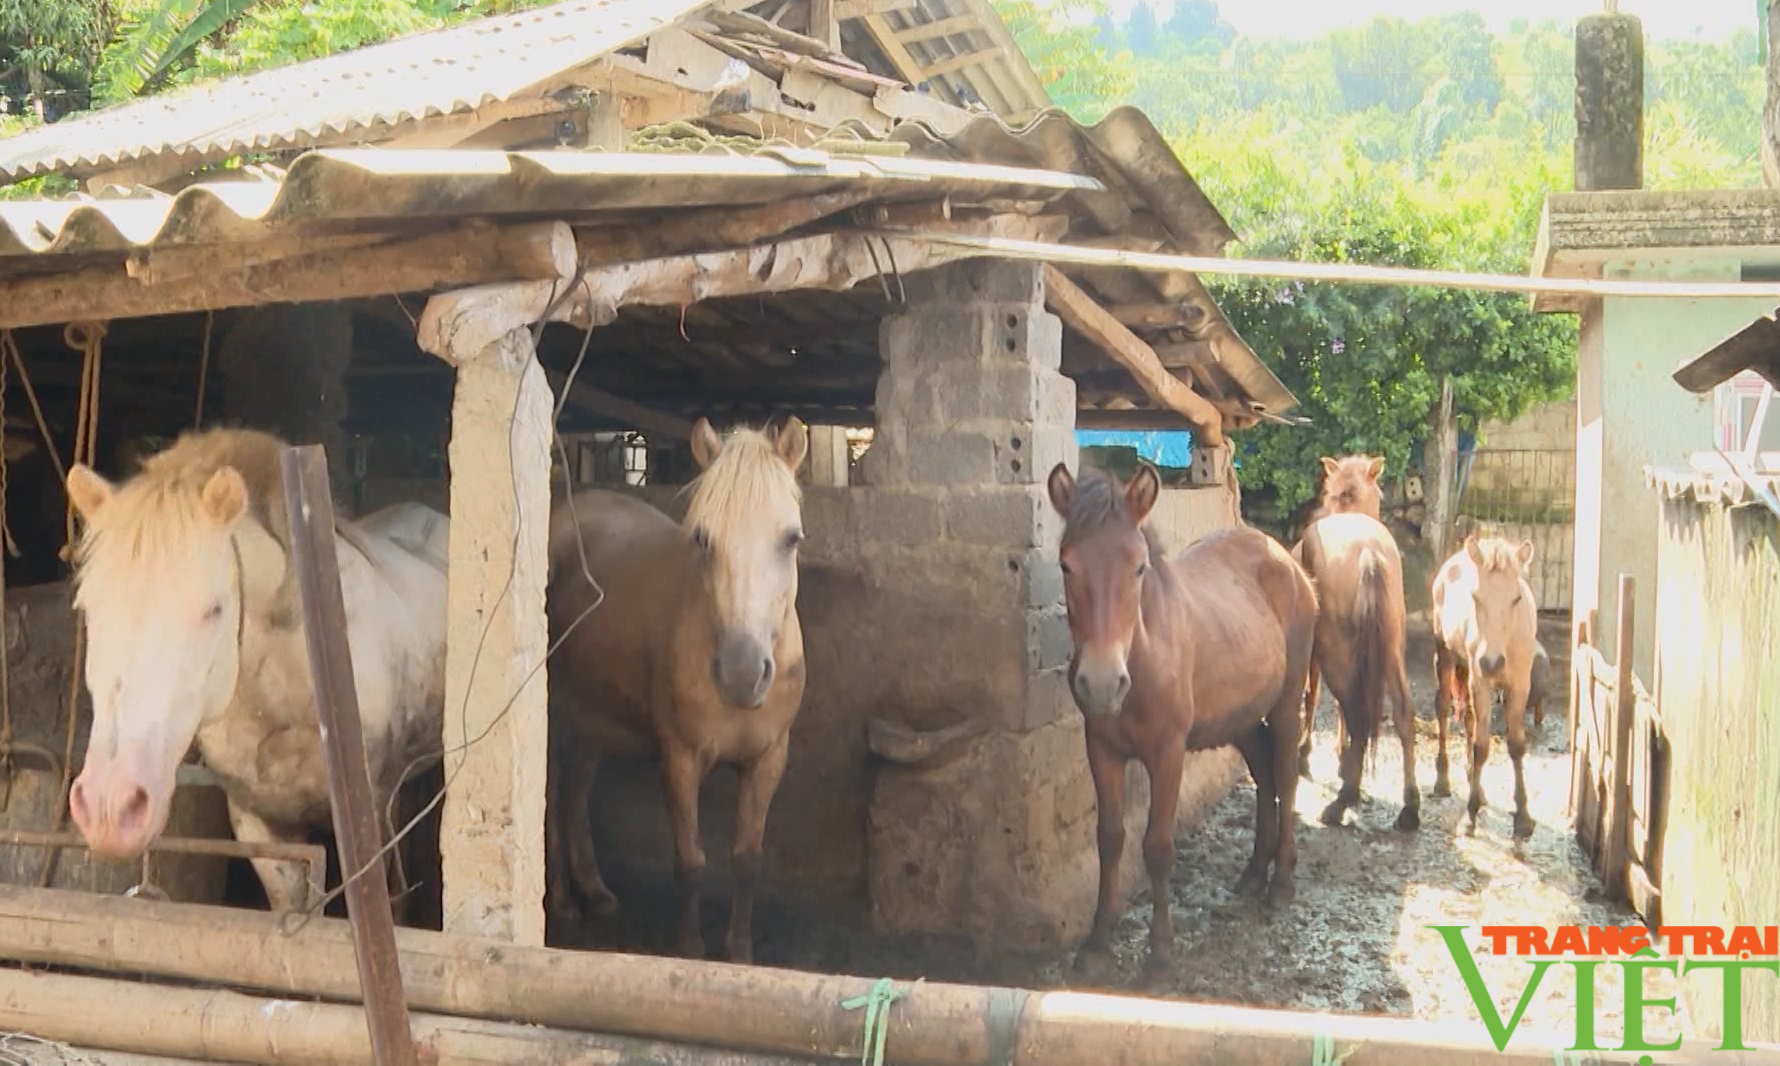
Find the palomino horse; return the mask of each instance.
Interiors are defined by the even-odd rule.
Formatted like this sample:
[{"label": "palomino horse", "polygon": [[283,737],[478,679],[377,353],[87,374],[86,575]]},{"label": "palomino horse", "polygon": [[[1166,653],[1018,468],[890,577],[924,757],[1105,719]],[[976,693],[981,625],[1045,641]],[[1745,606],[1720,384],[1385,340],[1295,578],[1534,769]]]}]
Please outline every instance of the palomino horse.
[{"label": "palomino horse", "polygon": [[1435,796],[1450,795],[1446,747],[1448,722],[1456,697],[1466,721],[1471,747],[1469,811],[1471,831],[1484,801],[1480,775],[1489,755],[1491,711],[1497,689],[1503,692],[1507,743],[1516,778],[1514,832],[1516,838],[1530,837],[1535,823],[1528,812],[1523,760],[1527,746],[1525,714],[1536,647],[1537,616],[1534,597],[1523,573],[1535,550],[1529,540],[1516,545],[1500,538],[1479,539],[1472,533],[1459,551],[1442,565],[1432,587],[1436,645],[1435,715],[1440,729]]},{"label": "palomino horse", "polygon": [[1377,738],[1387,687],[1392,701],[1394,726],[1403,749],[1403,806],[1395,826],[1404,832],[1419,829],[1420,796],[1415,780],[1413,711],[1405,662],[1405,610],[1400,553],[1390,533],[1378,518],[1381,494],[1376,481],[1384,460],[1366,456],[1349,456],[1338,460],[1323,458],[1325,473],[1321,514],[1308,527],[1294,553],[1317,584],[1319,603],[1316,650],[1305,690],[1299,772],[1306,778],[1320,675],[1325,676],[1340,708],[1340,792],[1320,815],[1324,825],[1339,825],[1347,809],[1358,803],[1364,757]]},{"label": "palomino horse", "polygon": [[[77,551],[76,598],[89,645],[85,674],[95,713],[84,765],[69,794],[71,815],[94,853],[119,859],[140,855],[166,828],[177,768],[193,744],[224,787],[234,834],[241,841],[301,841],[311,828],[331,829],[329,790],[279,467],[284,441],[258,431],[215,429],[186,435],[145,461],[136,475],[116,486],[82,464],[68,471],[68,494],[86,523]],[[423,505],[406,502],[336,528],[340,576],[368,765],[380,811],[410,761],[438,748],[443,706],[448,519]],[[252,861],[275,911],[315,906],[295,865],[257,858]]]},{"label": "palomino horse", "polygon": [[693,484],[686,518],[680,526],[646,502],[612,492],[578,491],[552,518],[550,615],[553,633],[568,633],[554,684],[553,741],[563,752],[550,815],[552,897],[566,909],[572,887],[591,911],[610,913],[617,901],[599,874],[587,806],[600,755],[657,756],[674,830],[677,874],[683,898],[678,951],[700,957],[706,950],[699,923],[700,891],[706,861],[698,826],[701,781],[719,759],[741,764],[732,870],[735,884],[727,942],[729,959],[746,963],[752,956],[751,918],[769,807],[786,766],[791,726],[801,707],[805,684],[803,641],[796,609],[799,545],[803,538],[797,469],[808,450],[808,431],[795,417],[780,431],[737,430],[724,441],[703,418],[694,426],[693,455],[702,472]]},{"label": "palomino horse", "polygon": [[1124,843],[1125,767],[1133,757],[1145,765],[1151,784],[1151,808],[1142,847],[1154,904],[1148,965],[1151,974],[1167,970],[1174,946],[1168,881],[1175,855],[1174,824],[1186,751],[1236,745],[1257,782],[1255,850],[1235,889],[1246,896],[1265,892],[1270,905],[1285,906],[1294,898],[1296,777],[1293,760],[1300,720],[1298,709],[1313,648],[1317,610],[1314,587],[1279,543],[1251,527],[1228,528],[1205,537],[1168,559],[1143,523],[1161,492],[1157,471],[1146,462],[1123,488],[1107,473],[1086,467],[1079,482],[1061,462],[1048,475],[1049,498],[1065,521],[1059,551],[1069,623],[1075,649],[1068,676],[1075,701],[1084,716],[1087,751],[1097,802],[1100,881],[1094,924],[1076,964],[1081,973],[1095,973],[1110,960],[1110,939],[1120,912],[1118,874]]}]

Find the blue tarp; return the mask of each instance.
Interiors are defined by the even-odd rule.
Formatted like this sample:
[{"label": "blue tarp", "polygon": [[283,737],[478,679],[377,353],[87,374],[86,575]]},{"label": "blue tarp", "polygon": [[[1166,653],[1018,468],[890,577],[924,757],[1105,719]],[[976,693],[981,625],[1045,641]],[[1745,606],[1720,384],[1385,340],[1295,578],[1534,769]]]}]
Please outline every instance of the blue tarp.
[{"label": "blue tarp", "polygon": [[1079,446],[1127,446],[1135,448],[1141,457],[1157,465],[1179,468],[1191,467],[1192,432],[1188,431],[1130,431],[1077,429],[1076,434]]}]

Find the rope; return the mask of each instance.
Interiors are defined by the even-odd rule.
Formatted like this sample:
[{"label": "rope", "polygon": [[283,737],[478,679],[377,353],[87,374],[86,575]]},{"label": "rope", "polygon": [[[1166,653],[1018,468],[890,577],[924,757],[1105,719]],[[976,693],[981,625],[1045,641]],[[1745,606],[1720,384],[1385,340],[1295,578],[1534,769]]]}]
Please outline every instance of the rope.
[{"label": "rope", "polygon": [[[82,353],[82,375],[76,418],[74,447],[69,463],[91,466],[95,463],[103,341],[108,328],[101,322],[69,323],[64,330],[64,341],[70,347]],[[83,683],[85,651],[85,630],[77,618],[74,624],[73,649],[66,706],[65,740],[60,789],[51,831],[60,832],[66,821],[77,727],[80,691]],[[76,509],[70,497],[66,505],[65,520],[66,543],[61,552],[63,561],[71,564],[78,533]],[[52,882],[61,852],[61,848],[49,848],[39,880],[39,887],[48,888]]]},{"label": "rope", "polygon": [[907,995],[924,979],[918,978],[906,988],[898,991],[889,977],[878,979],[867,994],[842,1001],[840,1007],[849,1011],[864,1008],[865,1016],[862,1037],[862,1052],[860,1061],[863,1066],[883,1066],[887,1038],[890,1006]]},{"label": "rope", "polygon": [[1274,277],[1294,280],[1430,287],[1514,293],[1607,297],[1780,299],[1780,282],[1721,283],[1552,278],[1340,263],[1309,263],[1273,260],[1194,256],[1115,249],[1101,249],[1008,238],[972,236],[949,232],[917,231],[857,231],[863,235],[976,249],[1002,257],[1089,266],[1120,267],[1166,273]]},{"label": "rope", "polygon": [[1339,1066],[1359,1050],[1359,1045],[1353,1045],[1337,1053],[1333,1036],[1326,1027],[1319,1026],[1313,1040],[1311,1066]]}]

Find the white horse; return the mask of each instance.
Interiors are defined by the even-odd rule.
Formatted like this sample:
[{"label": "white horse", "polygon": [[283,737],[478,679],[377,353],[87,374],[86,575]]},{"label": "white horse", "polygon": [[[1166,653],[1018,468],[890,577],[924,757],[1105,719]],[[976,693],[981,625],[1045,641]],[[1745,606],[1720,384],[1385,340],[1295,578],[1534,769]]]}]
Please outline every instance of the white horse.
[{"label": "white horse", "polygon": [[[311,827],[331,827],[328,780],[296,581],[279,462],[285,443],[259,431],[217,429],[185,435],[117,487],[83,464],[68,471],[68,494],[86,524],[77,549],[75,606],[82,616],[89,649],[85,674],[95,713],[83,768],[70,793],[70,813],[94,854],[119,859],[138,857],[166,828],[177,768],[194,742],[226,793],[234,834],[240,841],[302,841]],[[404,768],[440,742],[444,683],[448,519],[422,504],[404,503],[335,527],[336,546],[367,760],[380,815]],[[257,859],[252,861],[276,912],[315,905],[295,864]]]}]

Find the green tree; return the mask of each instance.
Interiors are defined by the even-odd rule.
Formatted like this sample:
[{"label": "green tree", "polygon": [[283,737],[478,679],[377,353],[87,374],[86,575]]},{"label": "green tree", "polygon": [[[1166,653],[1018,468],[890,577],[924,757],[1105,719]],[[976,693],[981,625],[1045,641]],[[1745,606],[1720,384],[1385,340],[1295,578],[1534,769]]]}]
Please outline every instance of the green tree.
[{"label": "green tree", "polygon": [[1109,54],[1097,39],[1107,13],[1106,0],[1075,0],[1041,6],[1033,0],[994,0],[993,7],[1008,27],[1055,104],[1083,123],[1097,121],[1115,106],[1126,101],[1133,87],[1132,66],[1129,53]]}]

